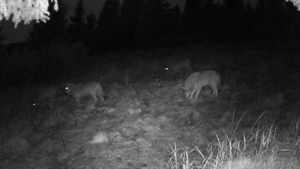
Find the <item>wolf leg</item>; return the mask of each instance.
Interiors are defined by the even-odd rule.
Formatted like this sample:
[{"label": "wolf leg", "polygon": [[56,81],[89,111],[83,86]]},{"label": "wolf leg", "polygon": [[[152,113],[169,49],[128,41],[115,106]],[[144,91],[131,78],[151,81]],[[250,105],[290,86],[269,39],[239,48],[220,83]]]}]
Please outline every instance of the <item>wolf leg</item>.
[{"label": "wolf leg", "polygon": [[193,91],[192,91],[190,96],[189,99],[192,99],[194,94],[195,94],[196,90],[198,89],[194,88]]},{"label": "wolf leg", "polygon": [[197,99],[201,91],[202,87],[200,85],[199,87],[198,85],[196,94],[195,99]]},{"label": "wolf leg", "polygon": [[212,96],[217,97],[218,93],[218,90],[217,85],[210,85],[210,87],[211,87],[213,91]]}]

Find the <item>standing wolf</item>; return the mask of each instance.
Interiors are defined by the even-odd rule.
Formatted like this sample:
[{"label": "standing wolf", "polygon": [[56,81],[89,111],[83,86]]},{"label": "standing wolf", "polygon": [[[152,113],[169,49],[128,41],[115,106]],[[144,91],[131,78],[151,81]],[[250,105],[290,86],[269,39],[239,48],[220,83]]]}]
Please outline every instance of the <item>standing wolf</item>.
[{"label": "standing wolf", "polygon": [[89,83],[79,84],[67,83],[66,86],[65,91],[66,89],[66,93],[74,97],[76,101],[76,105],[78,105],[82,97],[88,96],[92,96],[94,100],[94,104],[95,103],[98,101],[98,97],[103,101],[104,101],[105,93],[100,83],[94,82],[87,82]]},{"label": "standing wolf", "polygon": [[192,71],[191,67],[191,63],[190,59],[183,59],[185,60],[177,61],[172,63],[167,67],[164,69],[169,72],[167,73],[173,77],[176,75],[181,73],[182,75],[185,72],[190,72]]},{"label": "standing wolf", "polygon": [[185,92],[185,97],[191,99],[193,98],[193,96],[197,99],[201,91],[202,87],[207,85],[211,87],[213,91],[212,96],[217,97],[218,93],[218,89],[219,91],[221,87],[221,79],[219,73],[213,70],[207,70],[200,73],[201,72],[195,72],[190,75],[189,75],[184,84],[183,88]]}]

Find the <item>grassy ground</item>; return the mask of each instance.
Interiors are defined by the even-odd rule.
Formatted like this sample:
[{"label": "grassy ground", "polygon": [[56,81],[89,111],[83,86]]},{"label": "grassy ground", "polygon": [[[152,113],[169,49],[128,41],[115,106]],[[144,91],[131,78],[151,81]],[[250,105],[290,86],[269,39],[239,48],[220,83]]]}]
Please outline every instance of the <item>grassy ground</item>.
[{"label": "grassy ground", "polygon": [[[198,168],[209,169],[291,169],[300,168],[299,159],[299,110],[300,106],[299,93],[299,73],[300,55],[299,42],[267,41],[205,43],[177,48],[159,48],[148,50],[120,51],[103,55],[92,54],[88,59],[72,59],[66,73],[51,75],[49,79],[38,84],[29,82],[21,86],[8,86],[1,88],[0,168],[8,169],[13,168],[82,168],[163,169],[194,169]],[[181,86],[190,72],[183,71],[171,76],[163,69],[171,62],[185,56],[191,60],[193,72],[212,69],[221,73],[222,89],[217,98],[211,97],[211,87],[204,87],[199,98],[195,100],[185,100]],[[91,81],[100,82],[107,95],[107,100],[93,104],[92,98],[88,97],[83,98],[80,106],[76,106],[73,98],[64,93],[64,82],[82,83]],[[54,101],[36,96],[43,92],[42,89],[53,87],[57,90]]]}]

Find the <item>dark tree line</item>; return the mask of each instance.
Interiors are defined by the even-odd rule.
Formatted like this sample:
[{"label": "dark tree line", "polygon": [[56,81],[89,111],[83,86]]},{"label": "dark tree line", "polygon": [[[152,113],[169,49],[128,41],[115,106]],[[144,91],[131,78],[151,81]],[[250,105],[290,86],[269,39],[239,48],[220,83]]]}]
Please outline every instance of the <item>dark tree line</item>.
[{"label": "dark tree line", "polygon": [[164,0],[125,0],[121,8],[118,0],[107,0],[97,19],[93,14],[85,15],[83,0],[80,0],[75,11],[75,15],[69,19],[71,23],[67,24],[66,15],[67,7],[59,0],[60,11],[54,12],[50,6],[51,19],[46,23],[40,23],[35,25],[28,40],[34,46],[48,45],[51,41],[59,39],[70,42],[81,41],[94,50],[111,50],[117,48],[126,48],[136,46],[142,47],[157,46],[163,44],[170,44],[179,42],[182,38],[182,43],[191,43],[203,40],[212,39],[218,40],[229,39],[247,39],[251,38],[260,39],[300,38],[300,15],[295,6],[290,1],[285,3],[285,0],[259,0],[255,10],[248,4],[244,5],[242,0],[224,0],[223,5],[214,4],[212,0],[187,0],[185,11],[181,14],[178,6],[171,8],[169,4]]}]

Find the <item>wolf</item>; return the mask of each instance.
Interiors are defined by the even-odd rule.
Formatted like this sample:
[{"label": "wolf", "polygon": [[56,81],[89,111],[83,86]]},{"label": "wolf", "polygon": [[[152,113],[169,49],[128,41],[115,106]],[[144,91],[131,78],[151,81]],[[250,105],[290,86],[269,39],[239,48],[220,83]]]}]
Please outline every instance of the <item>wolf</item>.
[{"label": "wolf", "polygon": [[81,84],[83,83],[76,84],[72,83],[66,83],[66,85],[65,90],[67,94],[72,96],[74,97],[76,101],[76,105],[79,105],[81,98],[87,96],[92,96],[94,100],[94,102],[95,104],[98,100],[98,96],[103,102],[105,99],[106,95],[100,83],[94,82],[88,82],[88,83]]},{"label": "wolf", "polygon": [[182,60],[178,62],[178,61],[173,63],[168,66],[170,67],[165,67],[165,70],[168,71],[169,74],[173,76],[174,76],[179,73],[184,73],[182,72],[187,71],[191,72],[192,71],[191,67],[191,63],[190,59],[186,59]]},{"label": "wolf", "polygon": [[34,90],[34,97],[32,103],[33,106],[45,106],[51,109],[53,108],[57,98],[59,92],[57,87],[53,85],[48,85],[44,86],[39,86],[35,89]]},{"label": "wolf", "polygon": [[199,72],[195,72],[188,76],[188,77],[184,83],[183,88],[185,92],[185,97],[189,99],[192,99],[194,95],[195,100],[196,99],[197,99],[201,91],[202,87],[207,85],[211,87],[213,91],[212,96],[217,97],[218,95],[218,90],[222,89],[221,88],[221,78],[219,73],[214,70],[207,70],[205,71]]}]

